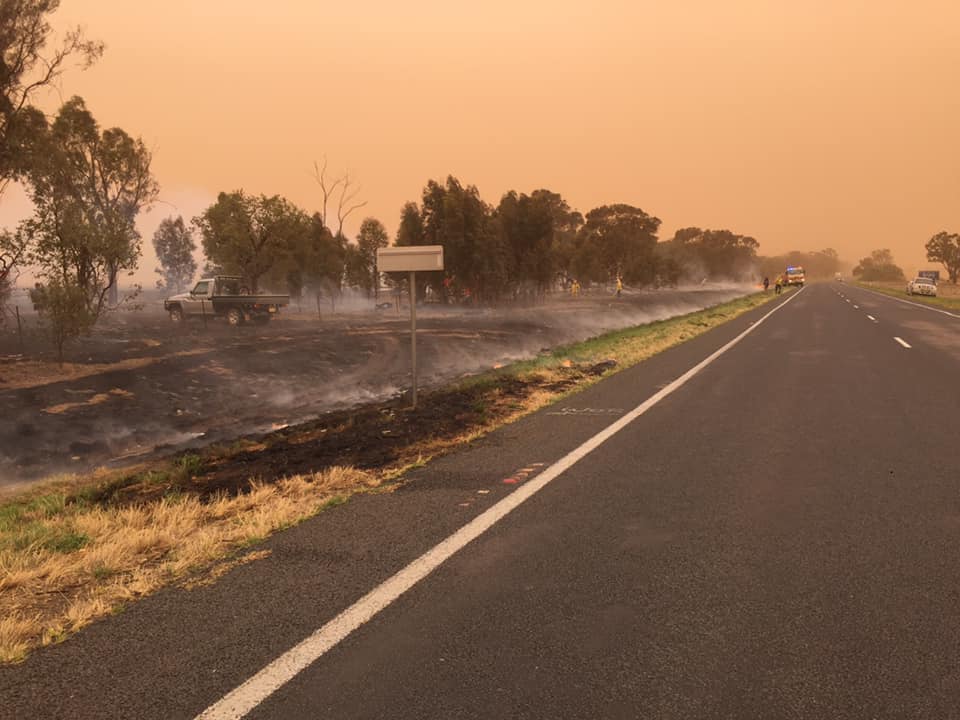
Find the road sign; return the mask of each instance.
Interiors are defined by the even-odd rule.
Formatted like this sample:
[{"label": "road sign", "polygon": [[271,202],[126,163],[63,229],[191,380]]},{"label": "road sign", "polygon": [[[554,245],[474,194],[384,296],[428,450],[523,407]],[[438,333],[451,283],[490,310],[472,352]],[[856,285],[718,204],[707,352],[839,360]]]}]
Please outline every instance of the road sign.
[{"label": "road sign", "polygon": [[416,271],[442,271],[444,267],[443,258],[443,246],[435,246],[414,246],[381,248],[377,249],[377,272],[409,272],[411,336],[412,393],[411,398],[413,408],[417,403],[417,379],[416,330]]},{"label": "road sign", "polygon": [[444,269],[443,254],[443,246],[413,246],[381,248],[377,250],[377,268],[380,272],[440,271]]}]

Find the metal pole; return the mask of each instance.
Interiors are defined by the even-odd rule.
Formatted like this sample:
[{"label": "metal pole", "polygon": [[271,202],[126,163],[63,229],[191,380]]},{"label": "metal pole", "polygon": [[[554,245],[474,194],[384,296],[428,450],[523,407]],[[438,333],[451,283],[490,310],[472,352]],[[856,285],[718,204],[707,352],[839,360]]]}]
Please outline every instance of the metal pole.
[{"label": "metal pole", "polygon": [[412,373],[412,407],[416,409],[417,401],[417,367],[416,344],[416,274],[412,270],[409,277],[410,287],[410,306],[411,328],[411,351]]}]

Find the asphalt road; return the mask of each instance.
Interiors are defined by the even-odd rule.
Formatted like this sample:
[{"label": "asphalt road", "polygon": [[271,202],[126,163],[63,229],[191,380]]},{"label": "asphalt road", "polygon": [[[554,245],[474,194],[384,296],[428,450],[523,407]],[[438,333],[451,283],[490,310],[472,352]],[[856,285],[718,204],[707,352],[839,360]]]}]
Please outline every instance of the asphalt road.
[{"label": "asphalt road", "polygon": [[[253,708],[250,718],[960,718],[960,501],[956,426],[960,399],[960,319],[838,284],[810,286],[672,393],[640,415]],[[271,557],[239,568],[210,588],[164,591],[15,667],[0,669],[0,712],[4,717],[189,718],[200,713],[481,512],[532,484],[559,460],[758,321],[770,305],[671,350],[420,470],[401,492],[355,499],[267,542]]]}]

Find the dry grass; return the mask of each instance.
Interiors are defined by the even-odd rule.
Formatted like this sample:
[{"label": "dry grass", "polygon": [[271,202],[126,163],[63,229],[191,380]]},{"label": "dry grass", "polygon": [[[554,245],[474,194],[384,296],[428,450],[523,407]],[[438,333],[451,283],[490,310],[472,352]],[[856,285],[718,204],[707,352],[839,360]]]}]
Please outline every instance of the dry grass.
[{"label": "dry grass", "polygon": [[51,414],[61,414],[70,410],[86,406],[103,404],[116,397],[127,399],[134,397],[133,393],[119,388],[115,388],[106,393],[98,393],[93,395],[85,401],[63,403],[45,408],[41,411]]},{"label": "dry grass", "polygon": [[0,366],[0,390],[11,389],[23,389],[41,386],[62,381],[73,380],[109,372],[142,368],[174,358],[212,353],[212,348],[204,347],[177,352],[155,357],[130,358],[111,363],[65,363],[61,366],[54,361],[23,359]]},{"label": "dry grass", "polygon": [[[0,524],[0,663],[21,660],[32,647],[59,641],[117,607],[205,568],[252,542],[306,518],[343,495],[379,485],[381,480],[372,474],[344,468],[332,468],[315,475],[286,478],[272,484],[253,482],[248,493],[201,503],[196,497],[170,498],[144,505],[118,508],[64,504],[64,495],[42,495],[23,505],[6,507]],[[224,571],[213,568],[214,576]]]},{"label": "dry grass", "polygon": [[[483,403],[483,412],[459,432],[425,442],[412,440],[397,463],[368,472],[338,467],[269,482],[251,481],[246,492],[203,500],[192,494],[181,494],[176,482],[191,478],[201,461],[197,455],[186,455],[161,467],[128,468],[125,473],[100,471],[85,477],[68,477],[0,503],[0,663],[19,662],[32,648],[61,641],[93,620],[159,588],[178,582],[189,588],[212,581],[238,563],[264,556],[265,552],[236,556],[239,550],[354,494],[380,487],[435,457],[518,419],[562,397],[706,331],[772,299],[772,293],[754,295],[690,315],[606,335],[463,381]],[[138,503],[117,502],[111,488],[127,487],[132,481],[147,489],[170,488],[166,496]],[[597,376],[584,371],[595,362],[615,358],[616,366]],[[249,441],[237,443],[236,452],[248,452],[267,445]],[[518,384],[528,389],[521,395],[503,390]],[[229,463],[229,453],[219,459]]]}]

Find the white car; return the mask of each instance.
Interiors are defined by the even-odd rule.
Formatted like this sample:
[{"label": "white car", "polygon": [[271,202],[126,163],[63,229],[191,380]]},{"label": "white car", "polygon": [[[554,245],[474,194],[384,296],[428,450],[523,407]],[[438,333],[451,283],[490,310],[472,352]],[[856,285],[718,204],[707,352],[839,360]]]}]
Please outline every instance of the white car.
[{"label": "white car", "polygon": [[923,277],[918,277],[908,283],[906,289],[907,295],[915,295],[913,294],[937,297],[937,286],[931,279]]}]

